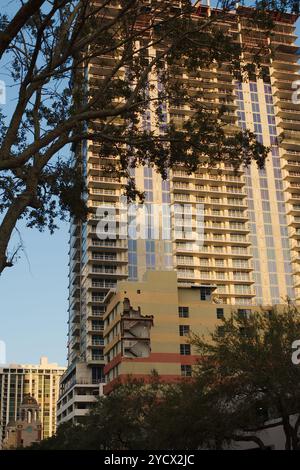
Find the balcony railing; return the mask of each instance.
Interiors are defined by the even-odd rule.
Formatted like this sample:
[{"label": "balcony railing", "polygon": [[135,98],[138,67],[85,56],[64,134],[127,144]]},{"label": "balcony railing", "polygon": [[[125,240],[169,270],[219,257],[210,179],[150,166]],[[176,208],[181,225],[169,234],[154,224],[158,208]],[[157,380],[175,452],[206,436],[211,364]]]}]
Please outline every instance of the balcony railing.
[{"label": "balcony railing", "polygon": [[89,355],[87,359],[89,360],[87,361],[104,361],[104,355]]}]

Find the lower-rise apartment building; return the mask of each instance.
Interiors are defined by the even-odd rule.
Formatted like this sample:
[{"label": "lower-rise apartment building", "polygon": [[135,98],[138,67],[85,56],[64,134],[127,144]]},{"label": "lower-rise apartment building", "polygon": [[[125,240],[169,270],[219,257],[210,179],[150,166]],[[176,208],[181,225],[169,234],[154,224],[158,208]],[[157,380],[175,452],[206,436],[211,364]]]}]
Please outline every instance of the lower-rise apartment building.
[{"label": "lower-rise apartment building", "polygon": [[103,394],[103,382],[93,375],[93,369],[87,366],[87,364],[83,362],[78,362],[78,363],[67,369],[61,380],[60,395],[57,406],[57,426],[67,421],[80,422],[89,411],[94,403],[96,402],[98,396]]},{"label": "lower-rise apartment building", "polygon": [[105,370],[106,382],[103,393],[109,393],[115,385],[131,377],[148,381],[154,370],[163,381],[173,382],[192,375],[192,368],[199,358],[195,347],[189,343],[189,337],[191,333],[207,335],[220,323],[219,327],[222,328],[221,319],[225,316],[235,312],[245,315],[258,309],[254,306],[234,305],[216,303],[215,287],[211,285],[186,283],[178,284],[176,272],[160,271],[153,271],[147,273],[143,281],[139,282],[121,281],[116,290],[111,290],[107,297],[108,304],[106,313],[104,317],[104,331],[105,347],[104,351],[106,362]]}]

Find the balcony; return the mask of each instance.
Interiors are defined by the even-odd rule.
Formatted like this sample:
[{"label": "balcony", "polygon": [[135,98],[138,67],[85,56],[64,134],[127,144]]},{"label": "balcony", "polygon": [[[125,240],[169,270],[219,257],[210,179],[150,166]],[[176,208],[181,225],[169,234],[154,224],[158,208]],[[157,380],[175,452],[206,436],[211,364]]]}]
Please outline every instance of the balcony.
[{"label": "balcony", "polygon": [[293,181],[297,182],[299,180],[300,176],[300,171],[289,171],[287,176],[284,178],[289,181]]},{"label": "balcony", "polygon": [[177,202],[189,202],[191,201],[190,194],[184,193],[174,193],[174,201]]},{"label": "balcony", "polygon": [[106,266],[92,266],[94,267],[90,270],[89,275],[97,276],[97,275],[101,276],[110,277],[124,277],[128,274],[127,273],[126,271],[121,269],[121,268]]},{"label": "balcony", "polygon": [[117,256],[114,252],[114,254],[102,253],[93,253],[92,256],[92,260],[95,261],[113,261],[113,262],[117,261]]},{"label": "balcony", "polygon": [[95,355],[97,354],[91,355],[93,354],[88,354],[87,357],[87,363],[91,364],[96,363],[103,363],[104,361],[104,355],[99,354]]},{"label": "balcony", "polygon": [[100,295],[98,296],[94,295],[89,297],[88,302],[97,303],[103,303],[106,296],[106,294],[105,294],[101,296]]},{"label": "balcony", "polygon": [[177,269],[177,277],[183,279],[195,279],[195,275],[194,271],[184,271],[180,269]]},{"label": "balcony", "polygon": [[80,321],[80,311],[76,310],[74,312],[74,309],[70,315],[70,321],[73,323],[79,323]]},{"label": "balcony", "polygon": [[94,189],[90,190],[90,197],[89,202],[92,208],[93,207],[97,207],[100,205],[96,203],[99,202],[101,206],[103,198],[106,201],[110,200],[114,201],[119,198],[120,193],[113,189]]},{"label": "balcony", "polygon": [[92,288],[107,289],[115,288],[116,286],[116,282],[117,281],[96,280],[98,281],[93,281],[91,282],[91,286]]},{"label": "balcony", "polygon": [[[88,247],[89,249],[96,248],[101,248],[101,251],[111,250],[113,249],[117,251],[123,250],[127,250],[128,245],[127,240],[113,239],[98,239],[95,238],[88,242]],[[92,236],[95,236],[96,232],[96,228],[90,232]]]},{"label": "balcony", "polygon": [[89,180],[89,184],[94,186],[101,187],[107,187],[116,188],[120,187],[121,183],[117,178],[102,176],[98,176],[92,175]]},{"label": "balcony", "polygon": [[87,346],[88,348],[95,347],[104,347],[104,338],[99,339],[89,338],[87,342]]},{"label": "balcony", "polygon": [[298,240],[300,240],[300,228],[296,228],[293,232],[291,236],[295,239]]},{"label": "balcony", "polygon": [[291,221],[289,225],[293,227],[298,228],[300,227],[300,217],[295,216],[292,221]]},{"label": "balcony", "polygon": [[194,266],[194,261],[193,257],[189,257],[183,258],[185,257],[178,257],[177,255],[176,262],[178,266]]},{"label": "balcony", "polygon": [[230,243],[237,243],[246,244],[250,245],[251,244],[249,239],[247,237],[243,237],[238,235],[231,235],[230,239]]},{"label": "balcony", "polygon": [[186,172],[178,170],[174,170],[172,174],[172,179],[176,180],[179,179],[185,179],[189,180],[191,179],[191,175],[190,175]]},{"label": "balcony", "polygon": [[300,130],[300,120],[292,119],[286,119],[282,118],[279,124],[283,129],[299,130]]},{"label": "balcony", "polygon": [[80,325],[81,324],[77,323],[71,328],[70,332],[70,336],[76,337],[74,336],[79,336],[80,332]]}]

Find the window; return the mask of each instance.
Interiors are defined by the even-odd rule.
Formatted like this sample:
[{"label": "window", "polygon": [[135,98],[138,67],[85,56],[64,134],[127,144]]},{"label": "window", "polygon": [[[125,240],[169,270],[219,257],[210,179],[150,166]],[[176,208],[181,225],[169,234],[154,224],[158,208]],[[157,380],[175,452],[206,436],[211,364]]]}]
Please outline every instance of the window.
[{"label": "window", "polygon": [[178,277],[187,278],[194,278],[194,270],[186,268],[179,268],[181,269],[177,269]]},{"label": "window", "polygon": [[225,333],[225,329],[224,326],[218,326],[217,331],[217,335],[218,333],[219,337],[224,337]]},{"label": "window", "polygon": [[207,258],[200,258],[200,266],[209,266],[209,259]]},{"label": "window", "polygon": [[243,281],[244,280],[246,281],[250,279],[249,276],[249,274],[245,272],[241,271],[234,271],[233,274],[233,279],[235,280],[239,280]]},{"label": "window", "polygon": [[241,336],[247,338],[245,337],[250,337],[250,328],[246,327],[240,327],[239,330]]},{"label": "window", "polygon": [[240,259],[234,259],[232,262],[233,267],[236,268],[245,268],[247,269],[249,267],[248,260]]},{"label": "window", "polygon": [[243,294],[248,295],[246,294],[251,294],[251,290],[249,285],[239,284],[241,285],[235,285],[235,293],[239,294]]},{"label": "window", "polygon": [[215,262],[216,267],[223,267],[225,265],[224,260],[225,259],[216,259]]},{"label": "window", "polygon": [[210,279],[210,272],[205,270],[202,271],[202,269],[199,273],[200,279]]},{"label": "window", "polygon": [[226,285],[220,284],[217,287],[216,292],[220,294],[220,293],[223,294],[227,292],[226,287]]},{"label": "window", "polygon": [[223,319],[224,317],[224,309],[222,308],[217,308],[216,311],[217,319]]},{"label": "window", "polygon": [[251,310],[249,309],[238,309],[238,317],[241,319],[246,319],[250,316],[251,312]]},{"label": "window", "polygon": [[208,287],[200,287],[200,300],[205,301],[210,300],[211,298],[211,289]]},{"label": "window", "polygon": [[182,318],[188,318],[189,316],[189,307],[179,307],[178,309],[179,317]]},{"label": "window", "polygon": [[226,278],[226,276],[224,272],[220,271],[216,271],[216,278],[220,280],[225,280]]},{"label": "window", "polygon": [[192,369],[191,365],[181,365],[181,376],[188,377],[190,377],[192,374]]},{"label": "window", "polygon": [[179,332],[180,336],[187,336],[189,334],[190,330],[190,329],[189,325],[180,325],[179,328]]},{"label": "window", "polygon": [[[235,304],[244,305],[252,305],[252,303],[253,303],[251,298],[245,298],[235,297]],[[256,290],[258,293],[258,289],[261,289],[257,286],[256,285]]]},{"label": "window", "polygon": [[180,354],[183,355],[191,355],[191,346],[188,344],[180,344]]}]

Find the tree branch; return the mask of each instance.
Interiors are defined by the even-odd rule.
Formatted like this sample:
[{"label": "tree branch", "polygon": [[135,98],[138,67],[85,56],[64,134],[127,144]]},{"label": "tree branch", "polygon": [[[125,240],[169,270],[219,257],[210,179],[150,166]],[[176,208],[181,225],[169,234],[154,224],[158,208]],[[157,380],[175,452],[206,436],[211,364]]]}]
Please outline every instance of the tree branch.
[{"label": "tree branch", "polygon": [[11,42],[17,35],[23,27],[28,21],[39,9],[43,4],[46,0],[28,0],[26,4],[21,7],[18,12],[3,31],[0,32],[0,60],[3,54],[7,49]]}]

